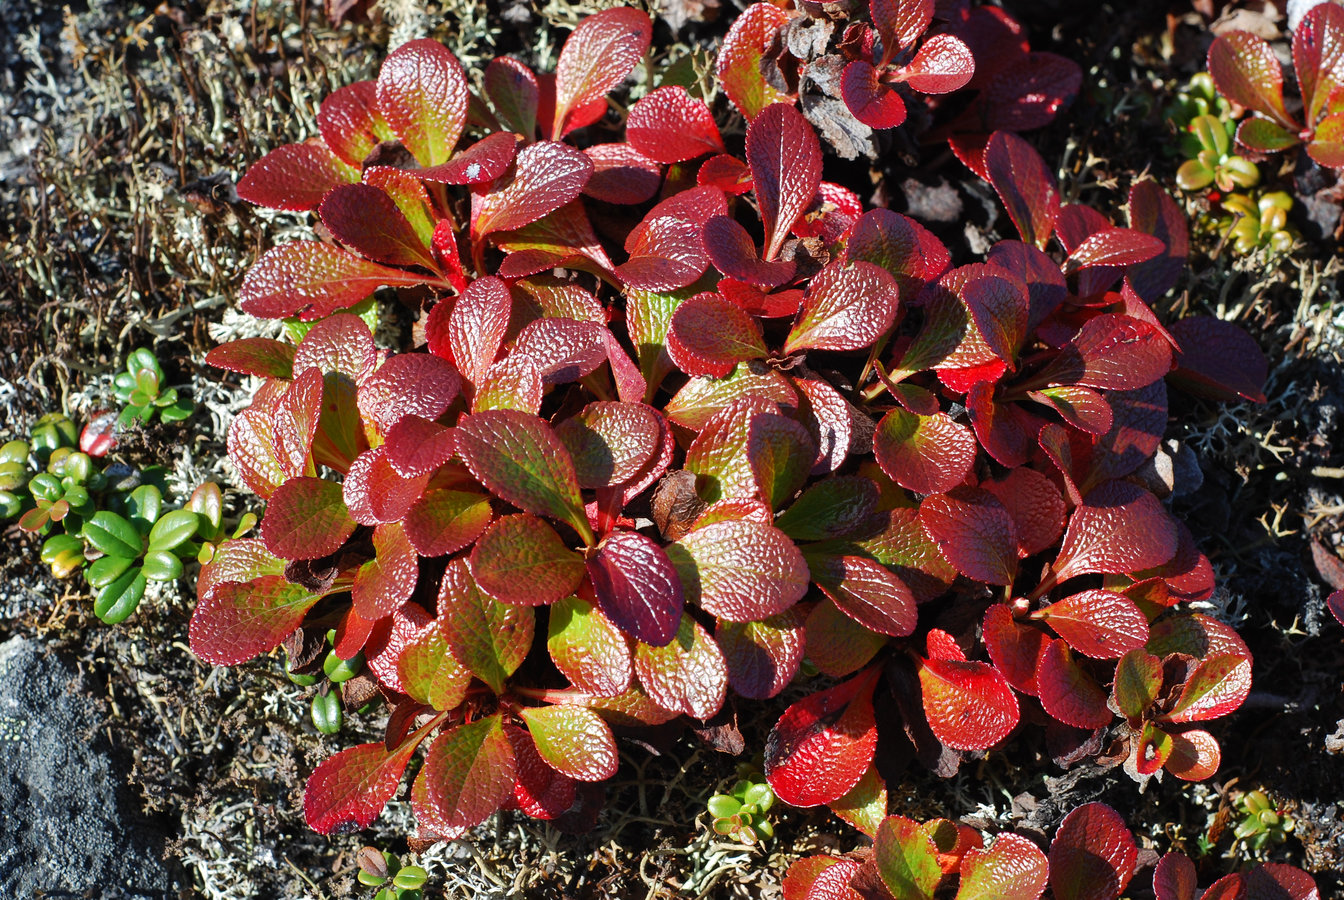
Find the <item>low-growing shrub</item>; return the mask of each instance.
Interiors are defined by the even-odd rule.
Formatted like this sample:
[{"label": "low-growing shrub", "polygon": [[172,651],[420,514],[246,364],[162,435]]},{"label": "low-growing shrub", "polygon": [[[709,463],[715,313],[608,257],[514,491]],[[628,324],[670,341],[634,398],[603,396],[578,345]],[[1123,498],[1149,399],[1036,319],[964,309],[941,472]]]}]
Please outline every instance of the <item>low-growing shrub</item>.
[{"label": "low-growing shrub", "polygon": [[[727,95],[748,121],[741,150],[704,102],[681,87],[659,87],[632,104],[624,124],[610,123],[606,97],[647,54],[652,26],[644,13],[621,7],[586,18],[564,44],[554,77],[502,57],[486,66],[478,94],[444,46],[418,39],[392,52],[375,80],[337,90],[319,110],[320,140],[278,148],[247,171],[239,195],[272,208],[315,210],[332,242],[296,241],[268,250],[246,275],[242,309],[305,322],[298,344],[255,337],[214,348],[209,363],[265,380],[228,432],[229,453],[246,485],[269,503],[257,538],[225,542],[201,573],[190,644],[203,660],[230,666],[285,645],[292,673],[317,674],[331,629],[337,660],[364,659],[364,670],[339,685],[348,706],[380,693],[391,706],[384,740],[343,750],[322,763],[307,784],[305,816],[318,832],[355,831],[376,819],[420,746],[425,746],[409,795],[423,838],[457,837],[504,806],[575,829],[591,823],[619,759],[612,727],[716,717],[728,693],[763,702],[799,681],[813,690],[785,710],[764,748],[765,776],[774,795],[793,806],[824,806],[873,835],[888,812],[878,728],[940,774],[1043,720],[1061,762],[1097,754],[1112,735],[1133,777],[1206,778],[1218,768],[1219,745],[1201,724],[1236,709],[1250,689],[1251,654],[1232,629],[1185,606],[1214,591],[1210,563],[1159,499],[1151,465],[1166,426],[1168,382],[1215,398],[1259,398],[1266,363],[1249,337],[1211,317],[1163,324],[1151,309],[1184,272],[1187,226],[1174,201],[1151,179],[1131,186],[1123,228],[1092,207],[1064,203],[1050,166],[1014,131],[937,124],[999,194],[1021,238],[998,241],[982,261],[954,267],[948,249],[922,225],[822,180],[822,147],[811,125],[745,49],[780,39],[800,18],[760,3],[735,23],[717,69]],[[423,352],[385,353],[348,307],[387,286],[418,311]],[[990,118],[998,83],[992,77],[969,102]],[[1033,55],[1016,46],[1009,63],[1030,67]]]}]

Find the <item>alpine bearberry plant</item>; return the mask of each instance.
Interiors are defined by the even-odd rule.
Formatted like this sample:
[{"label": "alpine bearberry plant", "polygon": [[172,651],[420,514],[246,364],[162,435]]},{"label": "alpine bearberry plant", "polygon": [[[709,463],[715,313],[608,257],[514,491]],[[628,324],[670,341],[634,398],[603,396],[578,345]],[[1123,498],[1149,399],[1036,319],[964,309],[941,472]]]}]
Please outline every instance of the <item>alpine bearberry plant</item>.
[{"label": "alpine bearberry plant", "polygon": [[[1048,890],[1053,900],[1120,900],[1139,868],[1139,848],[1121,816],[1106,804],[1093,802],[1073,810],[1062,820],[1046,854],[1026,837],[1011,833],[998,834],[987,846],[982,833],[942,818],[922,823],[899,816],[886,816],[876,825],[872,847],[845,856],[817,855],[793,862],[783,882],[784,900],[929,900],[936,896],[954,896],[959,900],[998,898],[1036,900]],[[1151,877],[1155,900],[1187,900],[1244,897],[1274,897],[1286,900],[1319,900],[1320,894],[1310,874],[1285,864],[1260,864],[1248,872],[1225,875],[1200,893],[1194,864],[1180,853],[1169,853],[1158,860]],[[942,892],[944,887],[955,885],[955,894]]]},{"label": "alpine bearberry plant", "polygon": [[[1151,179],[1132,185],[1123,228],[1093,208],[1065,203],[1050,167],[1023,137],[996,129],[973,162],[1000,195],[1021,239],[999,241],[983,261],[954,267],[948,249],[918,223],[822,180],[822,149],[811,124],[740,56],[786,11],[758,4],[735,23],[718,68],[726,92],[748,120],[740,155],[704,102],[680,87],[655,89],[630,107],[623,131],[606,123],[607,97],[646,54],[651,26],[644,12],[617,8],[586,18],[565,42],[553,78],[502,57],[487,66],[477,95],[453,55],[434,41],[413,41],[390,54],[376,80],[341,88],[320,108],[321,139],[275,149],[249,170],[238,192],[261,205],[316,212],[332,242],[298,241],[268,250],[246,275],[240,300],[245,311],[312,323],[296,345],[257,337],[214,348],[209,362],[265,381],[228,431],[228,449],[243,481],[269,504],[257,537],[223,543],[201,573],[190,644],[203,660],[229,666],[286,645],[292,671],[314,673],[330,630],[334,652],[391,705],[384,740],[343,750],[321,764],[306,786],[306,820],[321,833],[362,829],[377,817],[420,747],[425,751],[409,794],[423,837],[457,837],[503,806],[575,826],[590,820],[619,759],[611,728],[715,717],[729,693],[766,701],[800,678],[804,659],[825,677],[779,718],[764,753],[764,774],[772,794],[794,806],[824,806],[873,835],[887,814],[876,723],[941,774],[954,773],[965,753],[996,747],[1033,718],[1095,753],[1109,734],[1127,750],[1134,777],[1204,778],[1218,767],[1218,744],[1200,724],[1231,712],[1250,690],[1251,653],[1230,628],[1183,606],[1213,592],[1212,567],[1144,475],[1166,427],[1168,382],[1217,398],[1259,398],[1266,363],[1249,337],[1211,317],[1164,325],[1151,308],[1182,276],[1187,226],[1174,201]],[[343,311],[382,286],[421,312],[422,350],[382,352],[362,319]]]}]

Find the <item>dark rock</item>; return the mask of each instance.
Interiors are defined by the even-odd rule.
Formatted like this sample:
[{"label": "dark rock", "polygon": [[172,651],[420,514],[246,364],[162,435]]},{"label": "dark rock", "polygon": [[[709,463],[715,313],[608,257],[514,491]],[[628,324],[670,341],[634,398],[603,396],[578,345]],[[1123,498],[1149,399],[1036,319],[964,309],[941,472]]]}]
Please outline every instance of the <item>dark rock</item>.
[{"label": "dark rock", "polygon": [[162,859],[163,836],[137,820],[135,805],[110,759],[99,728],[102,715],[72,666],[24,637],[14,637],[0,646],[0,897],[97,897],[101,900],[167,900],[173,882]]}]

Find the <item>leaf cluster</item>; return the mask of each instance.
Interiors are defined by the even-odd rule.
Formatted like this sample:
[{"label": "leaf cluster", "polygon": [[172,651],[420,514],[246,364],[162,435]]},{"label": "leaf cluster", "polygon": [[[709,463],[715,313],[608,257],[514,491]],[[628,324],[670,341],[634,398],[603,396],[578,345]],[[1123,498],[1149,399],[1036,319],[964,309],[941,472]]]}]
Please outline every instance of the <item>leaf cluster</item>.
[{"label": "leaf cluster", "polygon": [[[764,701],[802,678],[804,660],[826,680],[782,715],[765,748],[765,775],[774,796],[796,806],[824,805],[871,834],[887,813],[877,727],[944,776],[1030,721],[1052,721],[1087,756],[1113,734],[1129,752],[1132,774],[1204,778],[1217,767],[1218,745],[1196,724],[1235,709],[1249,689],[1250,652],[1229,628],[1181,607],[1213,592],[1212,569],[1147,472],[1167,422],[1167,382],[1218,399],[1259,399],[1267,364],[1248,336],[1213,318],[1162,324],[1151,308],[1182,276],[1189,237],[1177,204],[1151,179],[1131,187],[1126,227],[1087,206],[1063,203],[1054,173],[1026,140],[1002,128],[960,147],[1000,197],[1020,235],[961,267],[928,229],[822,179],[822,147],[810,123],[740,58],[780,10],[758,4],[734,24],[718,65],[725,92],[749,120],[742,141],[724,135],[710,106],[681,87],[659,87],[631,105],[624,126],[607,124],[607,99],[649,49],[650,20],[626,7],[586,18],[565,42],[554,77],[496,58],[475,90],[445,47],[419,40],[393,51],[376,78],[335,92],[319,110],[320,139],[274,150],[246,173],[239,194],[270,207],[315,211],[332,241],[296,241],[265,252],[243,281],[243,309],[307,323],[297,344],[254,338],[212,349],[207,361],[266,381],[228,431],[228,452],[245,484],[269,503],[258,537],[223,543],[201,573],[190,644],[208,662],[231,666],[285,644],[296,672],[312,671],[330,632],[337,661],[364,660],[360,679],[392,707],[384,740],[343,750],[320,765],[306,788],[306,819],[321,833],[365,828],[382,810],[420,746],[427,748],[409,793],[423,837],[457,837],[503,806],[577,829],[591,822],[618,759],[613,728],[716,717],[729,695]],[[386,285],[422,311],[423,352],[380,352],[365,321],[342,311]],[[1146,673],[1129,694],[1116,660]]]}]

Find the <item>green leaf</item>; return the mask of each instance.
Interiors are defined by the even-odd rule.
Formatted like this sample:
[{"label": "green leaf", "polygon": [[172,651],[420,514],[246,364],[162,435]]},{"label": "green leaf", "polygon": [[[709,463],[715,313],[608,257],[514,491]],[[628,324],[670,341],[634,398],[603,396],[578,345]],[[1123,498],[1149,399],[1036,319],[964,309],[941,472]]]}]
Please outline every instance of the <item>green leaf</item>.
[{"label": "green leaf", "polygon": [[94,610],[99,619],[110,625],[118,624],[130,616],[137,608],[144,594],[147,582],[144,573],[138,567],[129,569],[101,590],[95,598]]},{"label": "green leaf", "polygon": [[751,424],[758,415],[775,413],[778,408],[775,403],[760,397],[748,395],[733,400],[711,417],[687,449],[684,468],[697,476],[697,491],[708,504],[721,500],[751,498],[757,494],[756,479],[748,452]]},{"label": "green leaf", "polygon": [[829,804],[832,811],[839,817],[870,837],[875,839],[887,813],[888,795],[884,781],[874,767],[870,766],[855,786],[841,798]]},{"label": "green leaf", "polygon": [[515,410],[486,410],[463,418],[456,429],[458,452],[476,479],[497,496],[530,513],[569,522],[590,546],[594,541],[580,498],[575,469],[567,451],[548,425],[534,415]]},{"label": "green leaf", "polygon": [[160,516],[162,511],[162,494],[159,488],[152,484],[145,484],[136,488],[128,495],[125,508],[127,517],[141,536],[146,535]]},{"label": "green leaf", "polygon": [[123,574],[136,561],[130,558],[113,556],[105,556],[92,562],[84,575],[90,586],[97,590],[105,587]]},{"label": "green leaf", "polygon": [[164,514],[152,527],[148,536],[148,545],[150,550],[170,550],[189,540],[196,534],[200,521],[197,513],[187,509],[179,509]]},{"label": "green leaf", "polygon": [[576,597],[568,597],[553,603],[549,612],[547,647],[552,660],[561,673],[579,690],[599,696],[617,696],[629,688],[632,672],[632,657],[625,636],[595,605]]},{"label": "green leaf", "polygon": [[521,606],[546,605],[569,595],[577,589],[585,571],[583,557],[566,546],[554,529],[542,519],[527,514],[518,514],[497,519],[477,540],[470,557],[471,572],[483,591],[497,600]]},{"label": "green leaf", "polygon": [[144,548],[143,541],[135,527],[125,518],[115,513],[105,510],[101,510],[93,515],[85,524],[81,532],[84,538],[97,549],[108,556],[136,559],[140,556]]},{"label": "green leaf", "polygon": [[702,376],[690,379],[667,404],[664,413],[669,422],[697,432],[704,428],[712,416],[738,398],[749,396],[759,397],[793,409],[798,406],[798,396],[786,377],[759,359],[738,364],[729,376],[719,379]]},{"label": "green leaf", "polygon": [[796,421],[781,415],[766,413],[752,417],[748,429],[747,453],[750,468],[762,499],[774,511],[793,497],[806,481],[817,454],[816,444],[804,426]]},{"label": "green leaf", "polygon": [[1116,666],[1113,693],[1117,707],[1131,721],[1141,720],[1149,706],[1155,701],[1162,687],[1163,677],[1161,660],[1140,648],[1130,651],[1120,658]]},{"label": "green leaf", "polygon": [[616,773],[619,761],[614,737],[608,725],[595,713],[581,706],[557,705],[556,706],[520,709],[519,713],[527,724],[537,750],[545,761],[563,775],[582,781],[603,781]]},{"label": "green leaf", "polygon": [[722,706],[727,686],[727,672],[724,658],[713,638],[688,615],[683,615],[676,637],[667,646],[655,647],[641,642],[636,645],[635,670],[641,684],[656,704],[670,711],[684,713],[704,721],[714,715]]},{"label": "green leaf", "polygon": [[956,900],[1037,900],[1046,888],[1048,877],[1048,862],[1044,854],[1027,838],[1011,833],[997,835],[989,850],[970,849],[964,856],[961,867],[961,884]]},{"label": "green leaf", "polygon": [[901,816],[892,816],[883,820],[877,831],[874,846],[874,861],[884,884],[893,895],[904,900],[930,900],[943,874],[937,860],[937,849],[930,835],[916,822]]},{"label": "green leaf", "polygon": [[184,569],[182,561],[175,555],[169,551],[157,550],[150,550],[145,556],[142,565],[142,571],[147,579],[157,581],[174,581],[182,576]]},{"label": "green leaf", "polygon": [[465,697],[472,677],[471,671],[455,658],[451,650],[445,620],[439,619],[433,622],[407,645],[397,663],[398,675],[405,692],[413,699],[439,711],[449,711],[459,706]]},{"label": "green leaf", "polygon": [[535,616],[530,608],[500,603],[481,591],[462,559],[450,562],[442,580],[438,596],[439,616],[452,655],[497,693],[503,693],[504,682],[521,664],[532,644]]}]

